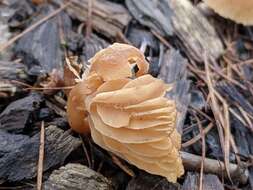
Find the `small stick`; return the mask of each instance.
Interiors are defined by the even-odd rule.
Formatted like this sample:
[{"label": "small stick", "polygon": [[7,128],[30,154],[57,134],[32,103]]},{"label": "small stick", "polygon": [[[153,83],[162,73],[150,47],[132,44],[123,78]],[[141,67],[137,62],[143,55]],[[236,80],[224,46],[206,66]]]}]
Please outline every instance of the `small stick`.
[{"label": "small stick", "polygon": [[41,190],[42,188],[43,172],[43,166],[44,154],[45,138],[45,134],[44,121],[42,121],[41,126],[40,142],[39,155],[38,167],[37,176],[37,190]]},{"label": "small stick", "polygon": [[119,33],[118,31],[116,35],[118,36],[116,36],[118,40],[120,42],[127,43],[125,44],[133,45],[126,37],[120,30]]},{"label": "small stick", "polygon": [[205,153],[206,151],[205,142],[206,144],[205,139],[205,135],[203,131],[202,125],[198,117],[197,116],[196,114],[195,116],[197,120],[198,125],[201,136],[202,144],[202,157],[201,164],[200,173],[200,177],[199,182],[200,180],[199,189],[199,190],[203,190],[203,178],[204,168],[204,164],[206,156]]},{"label": "small stick", "polygon": [[86,159],[88,163],[88,167],[92,169],[93,169],[92,166],[88,151],[84,143],[83,139],[81,135],[79,135],[79,139],[80,138],[82,143],[82,147],[84,151]]},{"label": "small stick", "polygon": [[174,48],[171,46],[173,45],[170,45],[168,41],[158,33],[156,31],[152,30],[151,29],[151,33],[158,39],[166,46],[170,49]]},{"label": "small stick", "polygon": [[90,37],[90,36],[92,32],[92,12],[93,4],[93,0],[88,0],[88,12],[86,26],[86,32],[85,36],[86,38]]},{"label": "small stick", "polygon": [[[182,147],[184,147],[184,148],[189,146],[195,143],[201,139],[201,134],[199,134],[197,135],[191,139],[184,143],[182,143]],[[211,123],[204,129],[203,130],[203,134],[206,135],[213,127],[213,123]]]},{"label": "small stick", "polygon": [[42,90],[62,90],[67,89],[71,89],[75,86],[63,86],[61,87],[28,87],[24,89],[27,90],[39,90],[37,91]]},{"label": "small stick", "polygon": [[[201,167],[202,157],[189,153],[181,151],[180,150],[180,154],[185,168],[185,170],[189,170],[194,171],[199,170]],[[249,175],[249,173],[247,169],[246,168],[247,164],[243,162],[241,162],[241,165],[246,167],[244,168],[240,167],[236,164],[230,163],[228,165],[228,169],[230,174],[233,179],[237,178],[238,179],[240,183],[244,184],[247,182]],[[207,173],[211,173],[219,176],[220,177],[221,177],[225,170],[225,166],[224,162],[208,158],[205,158],[204,163],[204,172]],[[224,178],[229,179],[227,175],[224,176],[226,177]]]},{"label": "small stick", "polygon": [[133,177],[135,176],[134,172],[129,168],[122,163],[118,158],[111,153],[109,151],[109,153],[111,156],[114,163],[121,169],[130,176]]}]

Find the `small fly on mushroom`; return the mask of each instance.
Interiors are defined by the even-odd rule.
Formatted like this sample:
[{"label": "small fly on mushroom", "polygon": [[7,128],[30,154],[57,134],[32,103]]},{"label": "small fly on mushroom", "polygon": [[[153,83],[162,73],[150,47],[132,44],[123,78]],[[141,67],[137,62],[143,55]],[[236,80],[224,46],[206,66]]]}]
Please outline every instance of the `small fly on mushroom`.
[{"label": "small fly on mushroom", "polygon": [[[113,153],[137,167],[150,173],[166,177],[171,182],[176,182],[177,178],[184,174],[184,170],[180,156],[179,151],[181,144],[181,137],[176,128],[177,112],[175,102],[164,97],[166,92],[171,89],[170,85],[166,84],[161,80],[154,77],[148,74],[149,65],[144,56],[139,49],[129,45],[116,43],[100,51],[90,60],[91,65],[88,74],[82,81],[75,85],[68,95],[67,108],[67,114],[69,123],[72,129],[77,132],[86,134],[90,133],[92,138],[97,145]],[[134,75],[132,71],[132,65],[136,65],[139,69]]]}]

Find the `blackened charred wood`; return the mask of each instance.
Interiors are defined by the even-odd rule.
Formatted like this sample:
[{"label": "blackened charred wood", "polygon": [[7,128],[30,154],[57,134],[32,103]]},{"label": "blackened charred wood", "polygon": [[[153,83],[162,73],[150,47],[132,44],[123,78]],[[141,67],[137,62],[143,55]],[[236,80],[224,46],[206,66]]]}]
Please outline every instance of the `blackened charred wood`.
[{"label": "blackened charred wood", "polygon": [[0,130],[0,158],[14,150],[16,150],[29,140],[29,137],[25,135],[19,135],[11,134],[3,130]]},{"label": "blackened charred wood", "polygon": [[[22,137],[23,140],[18,141],[21,137],[17,135],[12,135],[12,138],[10,137],[7,138],[5,143],[10,145],[14,142],[13,147],[8,147],[6,152],[6,147],[0,146],[5,153],[0,159],[0,180],[11,181],[19,181],[25,179],[30,179],[35,177],[37,173],[37,167],[39,155],[40,138],[40,134],[37,134],[32,137],[27,139],[27,137]],[[45,151],[44,164],[43,171],[46,171],[50,168],[59,164],[63,164],[68,155],[79,146],[81,145],[80,140],[70,135],[69,132],[65,132],[62,130],[54,126],[48,126],[45,131]]]},{"label": "blackened charred wood", "polygon": [[131,179],[127,186],[126,190],[144,190],[148,189],[157,190],[176,190],[180,189],[180,185],[171,183],[165,178],[160,176],[154,175],[152,175],[143,171],[141,171],[139,175]]},{"label": "blackened charred wood", "polygon": [[29,125],[32,120],[35,113],[40,107],[40,105],[44,100],[43,96],[37,93],[31,93],[30,95],[24,98],[15,101],[9,104],[3,111],[0,115],[0,129],[10,132],[17,133],[21,133],[27,125]]},{"label": "blackened charred wood", "polygon": [[[215,175],[209,174],[207,175],[203,175],[203,179],[202,183],[203,185],[203,189],[210,190],[224,190],[224,188],[218,177]],[[198,190],[199,188],[199,181],[200,177],[198,173],[196,173],[188,172],[186,178],[182,187],[182,190]]]}]

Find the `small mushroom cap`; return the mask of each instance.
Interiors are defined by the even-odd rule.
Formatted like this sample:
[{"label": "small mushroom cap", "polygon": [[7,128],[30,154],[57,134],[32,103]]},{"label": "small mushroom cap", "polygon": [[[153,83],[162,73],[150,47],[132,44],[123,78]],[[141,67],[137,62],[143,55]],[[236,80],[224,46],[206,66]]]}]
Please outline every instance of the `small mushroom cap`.
[{"label": "small mushroom cap", "polygon": [[238,23],[240,23],[246,25],[253,25],[253,1],[251,0],[204,0],[205,3],[217,13],[222,16],[226,18],[230,19]]},{"label": "small mushroom cap", "polygon": [[90,75],[87,80],[81,82],[74,86],[74,88],[70,91],[68,95],[67,108],[67,114],[68,120],[70,125],[73,130],[79,133],[86,134],[90,132],[89,125],[87,119],[88,113],[85,106],[85,101],[86,97],[94,92],[101,84],[102,83],[101,78],[96,75]]},{"label": "small mushroom cap", "polygon": [[114,43],[114,44],[105,49],[101,50],[90,60],[91,64],[90,72],[95,72],[100,76],[102,77],[104,81],[119,79],[130,77],[132,77],[131,64],[136,64],[139,70],[135,75],[140,76],[147,73],[149,68],[149,65],[145,59],[144,55],[136,48],[132,46],[126,44]]},{"label": "small mushroom cap", "polygon": [[88,113],[85,109],[84,100],[87,95],[87,94],[91,93],[87,86],[87,82],[80,82],[71,90],[68,97],[67,106],[67,112],[68,120],[70,125],[73,130],[79,133],[88,133],[89,131],[89,125],[86,119],[88,114]]}]

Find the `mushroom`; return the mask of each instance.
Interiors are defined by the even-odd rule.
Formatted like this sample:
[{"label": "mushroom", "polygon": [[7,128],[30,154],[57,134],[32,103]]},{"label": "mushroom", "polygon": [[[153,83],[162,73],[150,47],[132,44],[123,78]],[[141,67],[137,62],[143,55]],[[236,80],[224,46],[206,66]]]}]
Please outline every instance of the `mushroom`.
[{"label": "mushroom", "polygon": [[[176,182],[177,178],[183,174],[184,170],[179,153],[181,142],[181,137],[176,128],[176,120],[177,112],[175,102],[164,97],[165,93],[172,88],[161,80],[147,74],[148,65],[143,54],[137,49],[129,45],[121,44],[113,44],[113,45],[97,53],[91,60],[91,67],[87,78],[72,89],[69,94],[67,106],[68,119],[71,127],[76,131],[80,133],[84,133],[91,132],[91,136],[95,143],[141,169],[153,174],[164,176],[171,182]],[[135,77],[132,73],[130,65],[135,63],[139,69]]]},{"label": "mushroom", "polygon": [[222,16],[226,18],[228,18],[238,23],[240,23],[246,25],[253,25],[253,1],[251,0],[204,0],[205,3],[217,13]]},{"label": "mushroom", "polygon": [[[147,63],[143,54],[136,48],[132,46],[130,46],[126,44],[114,43],[114,44],[105,49],[102,50],[97,53],[94,57],[90,59],[91,65],[90,72],[94,71],[104,79],[105,81],[110,80],[129,77],[132,77],[131,64],[135,64],[137,65],[139,70],[136,74],[140,76],[147,73],[149,68],[149,64]],[[114,71],[116,72],[111,72]]]},{"label": "mushroom", "polygon": [[91,75],[85,80],[75,85],[74,87],[68,94],[67,109],[67,113],[68,121],[70,125],[73,130],[79,133],[89,133],[90,131],[87,119],[88,113],[85,107],[85,103],[84,101],[89,94],[93,93],[96,89],[102,82],[101,78],[96,75]]}]

